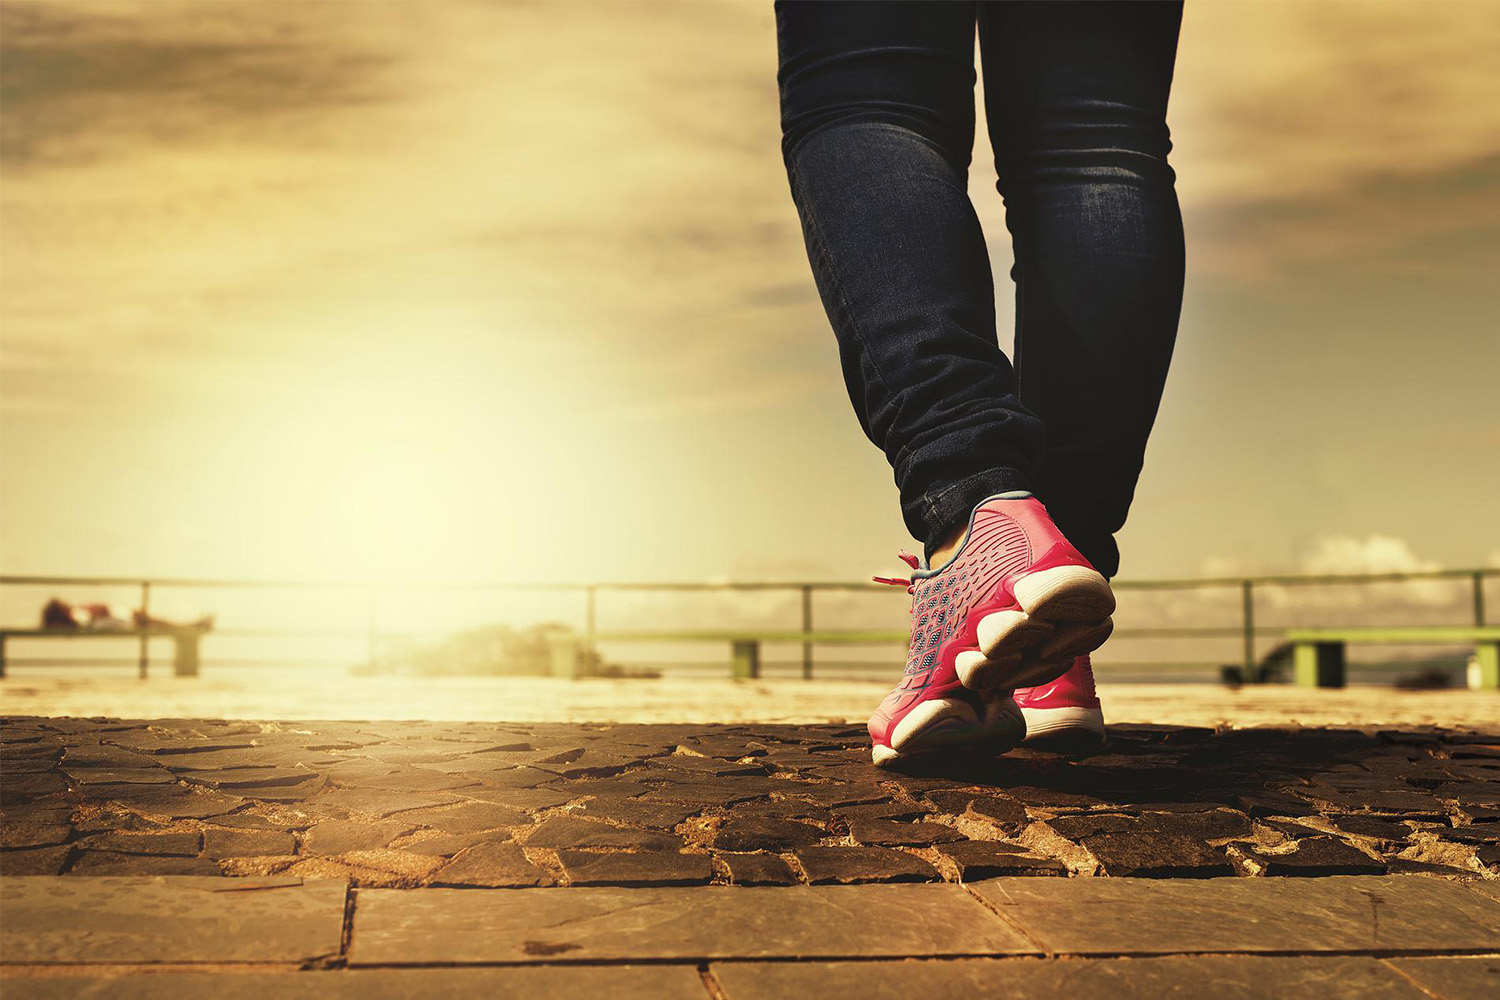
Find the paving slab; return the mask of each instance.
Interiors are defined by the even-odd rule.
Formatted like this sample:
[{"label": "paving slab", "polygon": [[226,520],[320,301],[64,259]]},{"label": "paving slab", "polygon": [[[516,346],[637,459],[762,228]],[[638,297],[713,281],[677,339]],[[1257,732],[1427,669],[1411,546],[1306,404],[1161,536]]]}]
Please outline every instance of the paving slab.
[{"label": "paving slab", "polygon": [[444,997],[482,997],[486,1000],[575,1000],[579,997],[606,997],[610,1000],[709,1000],[697,968],[690,966],[567,966],[484,969],[430,969],[265,973],[192,973],[81,978],[70,977],[12,978],[5,980],[5,1000],[180,1000],[184,997],[212,996],[217,1000],[386,1000],[429,1000]]},{"label": "paving slab", "polygon": [[1173,956],[1150,958],[1039,962],[1031,959],[970,959],[884,962],[716,963],[711,967],[728,1000],[782,1000],[789,997],[859,997],[863,1000],[972,1000],[977,997],[1003,996],[1009,1000],[1076,1000],[1093,996],[1118,1000],[1158,1000],[1163,997],[1202,997],[1217,1000],[1281,1000],[1288,997],[1316,997],[1320,1000],[1432,1000],[1427,994],[1376,959],[1356,957]]},{"label": "paving slab", "polygon": [[1500,956],[1481,957],[1444,957],[1390,960],[1388,964],[1417,983],[1432,996],[1444,1000],[1491,1000],[1500,995]]},{"label": "paving slab", "polygon": [[[583,961],[699,960],[725,958],[786,958],[1034,954],[1038,949],[957,886],[940,884],[909,885],[658,888],[572,888],[543,891],[479,892],[464,890],[361,890],[353,923],[350,962],[353,966]],[[876,918],[899,911],[900,920]]]},{"label": "paving slab", "polygon": [[969,887],[1049,951],[1058,954],[1148,954],[1214,952],[1500,951],[1500,903],[1457,883],[1418,875],[1393,876],[1333,876],[1321,879],[1221,878],[1202,880],[1153,880],[1094,878],[1056,879],[1042,883],[1025,877],[973,882]]},{"label": "paving slab", "polygon": [[339,954],[347,886],[341,881],[277,877],[232,879],[200,876],[120,877],[31,876],[0,879],[0,903],[5,914],[0,926],[0,964],[193,963],[304,963]]}]

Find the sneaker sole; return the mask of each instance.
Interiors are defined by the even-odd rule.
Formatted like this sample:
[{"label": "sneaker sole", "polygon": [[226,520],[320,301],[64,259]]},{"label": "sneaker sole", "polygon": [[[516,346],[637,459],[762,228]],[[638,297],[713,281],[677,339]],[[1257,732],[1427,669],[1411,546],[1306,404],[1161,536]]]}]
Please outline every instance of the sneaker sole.
[{"label": "sneaker sole", "polygon": [[961,652],[954,663],[959,679],[968,689],[979,691],[1035,686],[1051,682],[1067,670],[1074,657],[1092,652],[1104,643],[1112,632],[1115,598],[1104,576],[1089,567],[1063,566],[1028,574],[1015,582],[1012,589],[1020,608],[994,612],[981,619],[977,628],[980,649]]},{"label": "sneaker sole", "polygon": [[1061,752],[1075,752],[1097,749],[1105,744],[1107,739],[1102,710],[1095,708],[1071,707],[1051,709],[1035,709],[1022,707],[1021,711],[1026,725],[1025,745],[1039,749]]},{"label": "sneaker sole", "polygon": [[963,748],[981,748],[998,755],[1019,745],[1025,735],[1025,721],[1018,706],[1008,699],[985,703],[983,720],[969,701],[953,698],[935,698],[917,705],[896,726],[891,734],[891,746],[872,746],[872,761],[877,766],[886,766],[903,758]]}]

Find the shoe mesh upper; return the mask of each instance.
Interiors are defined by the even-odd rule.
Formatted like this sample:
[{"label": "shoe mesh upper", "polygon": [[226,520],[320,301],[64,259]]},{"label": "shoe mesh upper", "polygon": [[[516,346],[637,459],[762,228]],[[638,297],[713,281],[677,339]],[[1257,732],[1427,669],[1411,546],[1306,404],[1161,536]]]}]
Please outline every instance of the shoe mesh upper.
[{"label": "shoe mesh upper", "polygon": [[911,636],[906,673],[915,674],[935,667],[940,649],[963,624],[970,610],[989,597],[1005,576],[1024,570],[1032,560],[1031,545],[1023,527],[1012,518],[1001,512],[981,509],[976,515],[969,535],[956,559],[934,576],[914,581],[911,617]]}]

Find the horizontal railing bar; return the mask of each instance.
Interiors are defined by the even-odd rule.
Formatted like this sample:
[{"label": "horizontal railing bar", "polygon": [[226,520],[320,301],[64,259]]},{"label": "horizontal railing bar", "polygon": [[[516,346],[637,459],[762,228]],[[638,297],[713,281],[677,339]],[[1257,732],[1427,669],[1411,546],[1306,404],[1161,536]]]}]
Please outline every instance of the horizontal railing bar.
[{"label": "horizontal railing bar", "polygon": [[[847,633],[834,630],[809,634],[785,630],[726,629],[706,631],[660,630],[598,631],[591,637],[599,642],[674,641],[697,642],[731,641],[736,638],[771,643],[797,642],[830,643],[874,643],[905,642],[909,636],[905,631],[853,630]],[[212,629],[201,634],[205,637],[244,639],[368,639],[369,633],[363,630],[240,629]],[[1166,627],[1116,628],[1111,635],[1112,639],[1238,638],[1246,631],[1234,626]],[[55,638],[113,639],[122,642],[140,640],[140,632],[124,633],[0,628],[7,638],[18,643]],[[1357,630],[1364,626],[1286,626],[1262,625],[1251,630],[1258,636],[1284,636],[1318,630],[1333,632]],[[449,636],[451,632],[435,629],[377,633],[380,640]],[[1396,631],[1419,629],[1450,629],[1458,633],[1473,631],[1474,626],[1381,626]],[[148,633],[150,639],[170,639],[174,634],[170,631]],[[572,637],[582,639],[588,637],[575,632]]]},{"label": "horizontal railing bar", "polygon": [[[138,586],[147,582],[153,587],[254,589],[344,589],[361,591],[415,589],[459,590],[554,591],[619,590],[668,591],[800,590],[805,587],[827,591],[890,592],[892,588],[882,584],[844,581],[643,582],[472,582],[317,580],[247,580],[186,578],[59,576],[0,574],[0,585],[33,586]],[[1111,581],[1114,590],[1210,588],[1252,585],[1325,585],[1500,577],[1500,567],[1377,573],[1319,574],[1280,574],[1232,577],[1170,578]]]}]

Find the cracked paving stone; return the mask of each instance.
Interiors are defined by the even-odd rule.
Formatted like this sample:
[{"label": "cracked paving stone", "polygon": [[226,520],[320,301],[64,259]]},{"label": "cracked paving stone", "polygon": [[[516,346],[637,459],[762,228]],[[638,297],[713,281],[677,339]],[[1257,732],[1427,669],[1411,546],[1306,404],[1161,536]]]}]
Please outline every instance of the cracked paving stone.
[{"label": "cracked paving stone", "polygon": [[650,830],[618,828],[594,821],[558,816],[545,821],[537,827],[525,841],[530,847],[562,848],[617,847],[648,851],[674,851],[682,846],[681,838],[671,834]]},{"label": "cracked paving stone", "polygon": [[782,781],[786,788],[778,789],[785,795],[808,800],[820,805],[834,808],[864,804],[888,802],[891,797],[889,792],[876,785],[854,785],[839,783],[815,783],[796,781]]},{"label": "cracked paving stone", "polygon": [[1415,791],[1369,789],[1358,791],[1341,791],[1329,788],[1298,788],[1294,792],[1324,807],[1351,813],[1404,815],[1410,818],[1442,818],[1447,814],[1440,802],[1431,795]]},{"label": "cracked paving stone", "polygon": [[175,784],[179,777],[163,767],[109,768],[97,768],[87,767],[67,771],[68,775],[78,784],[91,789],[91,794],[98,794],[93,791],[93,786],[121,784],[129,785],[142,784]]},{"label": "cracked paving stone", "polygon": [[7,774],[6,780],[0,787],[0,800],[6,803],[27,801],[68,790],[69,782],[63,774],[51,771],[14,774]]},{"label": "cracked paving stone", "polygon": [[1106,801],[1094,796],[1055,789],[1030,786],[1007,787],[1007,793],[1016,801],[1032,807],[1059,808],[1095,808],[1110,805]]},{"label": "cracked paving stone", "polygon": [[88,836],[77,843],[78,848],[93,851],[104,851],[128,854],[194,856],[200,851],[200,836],[196,833],[138,833],[110,832]]},{"label": "cracked paving stone", "polygon": [[230,830],[209,828],[205,830],[203,851],[206,856],[214,859],[263,856],[290,855],[295,853],[296,841],[292,833],[276,830]]},{"label": "cracked paving stone", "polygon": [[1397,821],[1365,816],[1331,816],[1326,818],[1329,823],[1341,832],[1389,843],[1406,841],[1412,833],[1412,829]]},{"label": "cracked paving stone", "polygon": [[1265,876],[1380,875],[1386,872],[1387,866],[1337,838],[1322,836],[1315,836],[1299,840],[1293,850],[1287,853],[1247,852],[1263,867]]},{"label": "cracked paving stone", "polygon": [[385,847],[392,841],[413,829],[416,824],[399,820],[380,822],[370,822],[346,820],[326,820],[309,828],[302,837],[305,849],[319,854],[340,855],[353,851],[368,850]]},{"label": "cracked paving stone", "polygon": [[469,848],[484,844],[494,844],[503,843],[511,839],[510,831],[494,830],[477,833],[461,834],[445,834],[404,843],[399,846],[400,850],[413,854],[431,856],[451,857]]},{"label": "cracked paving stone", "polygon": [[1315,814],[1317,810],[1306,800],[1289,795],[1266,791],[1256,792],[1229,796],[1229,803],[1243,810],[1252,817],[1277,816],[1306,816]]},{"label": "cracked paving stone", "polygon": [[964,841],[937,846],[938,852],[953,862],[964,880],[970,880],[1009,876],[1066,876],[1069,870],[1062,862],[1025,853],[1021,847],[989,841]]},{"label": "cracked paving stone", "polygon": [[733,760],[743,757],[764,755],[767,751],[766,747],[757,744],[752,740],[733,737],[715,737],[706,736],[693,738],[682,744],[687,750],[695,751],[709,757]]},{"label": "cracked paving stone", "polygon": [[59,845],[67,841],[72,832],[72,826],[66,821],[60,822],[41,820],[12,820],[7,818],[0,826],[0,848],[7,850]]},{"label": "cracked paving stone", "polygon": [[591,800],[572,811],[573,815],[590,819],[602,817],[626,824],[665,830],[670,830],[700,810],[690,806],[642,801],[633,798],[611,797],[600,797]]},{"label": "cracked paving stone", "polygon": [[955,841],[963,839],[962,835],[952,828],[941,824],[930,822],[904,823],[879,819],[866,820],[857,819],[849,821],[850,835],[859,844],[869,846],[924,846]]},{"label": "cracked paving stone", "polygon": [[0,875],[6,876],[59,875],[71,853],[71,846],[60,846],[0,851]]},{"label": "cracked paving stone", "polygon": [[527,860],[521,848],[513,843],[479,845],[461,853],[435,875],[431,883],[436,886],[465,887],[519,887],[550,886],[556,884],[556,879],[549,871]]},{"label": "cracked paving stone", "polygon": [[460,801],[459,797],[445,792],[410,792],[356,788],[325,788],[313,799],[304,801],[306,806],[326,806],[355,813],[369,814],[384,817],[403,811],[447,805]]},{"label": "cracked paving stone", "polygon": [[567,778],[606,777],[620,773],[628,767],[641,763],[639,758],[590,750],[586,750],[575,759],[555,763],[544,761],[536,762],[534,766]]},{"label": "cracked paving stone", "polygon": [[171,771],[184,773],[225,769],[277,769],[288,770],[326,768],[341,760],[326,754],[277,751],[268,753],[259,752],[258,748],[217,750],[186,754],[159,755],[156,761]]},{"label": "cracked paving stone", "polygon": [[571,884],[578,886],[605,885],[702,885],[711,882],[713,874],[712,860],[708,855],[659,853],[601,854],[570,850],[558,850],[557,856]]},{"label": "cracked paving stone", "polygon": [[348,780],[330,773],[329,777],[338,783],[356,785],[362,789],[389,791],[430,792],[455,790],[480,783],[478,776],[472,774],[452,775],[437,771],[415,767],[390,773]]},{"label": "cracked paving stone", "polygon": [[934,867],[922,859],[903,852],[879,847],[807,847],[796,850],[795,855],[813,885],[883,882],[921,882],[938,881],[942,878]]},{"label": "cracked paving stone", "polygon": [[733,809],[733,815],[738,818],[762,818],[799,821],[828,831],[832,834],[841,836],[847,833],[847,824],[837,819],[831,811],[824,807],[799,799],[783,799],[779,800],[763,800],[742,804]]},{"label": "cracked paving stone", "polygon": [[1500,844],[1500,821],[1489,821],[1441,830],[1442,839],[1469,844]]},{"label": "cracked paving stone", "polygon": [[1021,803],[1011,799],[988,796],[981,796],[970,801],[965,816],[970,819],[979,821],[993,828],[1002,835],[1013,836],[1019,833],[1028,823],[1029,819],[1025,806]]},{"label": "cracked paving stone", "polygon": [[572,781],[563,781],[555,776],[551,777],[552,785],[546,786],[569,794],[572,799],[585,796],[604,797],[637,797],[651,791],[651,787],[634,780],[634,774],[628,779],[587,779]]},{"label": "cracked paving stone", "polygon": [[762,764],[745,764],[708,757],[676,754],[653,759],[648,762],[653,769],[664,768],[682,771],[706,778],[723,778],[745,776],[765,776],[766,770]]},{"label": "cracked paving stone", "polygon": [[1055,817],[1042,821],[1042,826],[1063,838],[1072,841],[1078,841],[1085,837],[1106,833],[1116,833],[1129,831],[1138,827],[1138,822],[1134,817],[1118,814],[1087,814]]},{"label": "cracked paving stone", "polygon": [[721,850],[736,852],[748,852],[761,850],[780,851],[799,846],[811,845],[826,836],[822,829],[795,821],[764,817],[731,815],[715,833],[711,846]]},{"label": "cracked paving stone", "polygon": [[800,880],[784,859],[778,855],[765,853],[722,853],[715,856],[728,868],[730,883],[734,885],[795,885]]},{"label": "cracked paving stone", "polygon": [[185,772],[176,776],[186,782],[211,788],[230,789],[242,794],[247,790],[257,790],[288,786],[298,786],[311,781],[317,781],[321,784],[323,777],[316,772],[295,768],[255,767],[233,767],[204,772]]},{"label": "cracked paving stone", "polygon": [[67,876],[130,876],[195,875],[219,876],[221,872],[218,865],[209,858],[127,854],[99,851],[84,851],[78,855],[67,872]]},{"label": "cracked paving stone", "polygon": [[1144,878],[1205,878],[1235,874],[1234,869],[1223,851],[1186,837],[1167,834],[1126,832],[1120,833],[1107,832],[1083,837],[1081,843],[1098,862],[1105,875]]},{"label": "cracked paving stone", "polygon": [[294,817],[283,816],[281,822],[273,822],[266,817],[253,812],[246,811],[231,814],[211,817],[207,820],[216,826],[242,830],[268,830],[301,829],[313,825],[318,819],[299,813]]},{"label": "cracked paving stone", "polygon": [[[649,792],[646,798],[650,800],[703,807],[708,806],[726,806],[767,797],[768,791],[745,788],[741,781],[731,783],[696,782],[669,784]],[[785,783],[777,781],[778,786]]]},{"label": "cracked paving stone", "polygon": [[1461,805],[1484,805],[1495,806],[1500,805],[1500,781],[1476,781],[1465,783],[1443,783],[1432,789],[1433,794],[1441,799],[1454,801]]},{"label": "cracked paving stone", "polygon": [[564,804],[580,796],[571,793],[564,787],[557,790],[546,788],[517,788],[509,789],[470,787],[461,790],[464,799],[487,802],[528,812],[534,812]]},{"label": "cracked paving stone", "polygon": [[535,788],[550,782],[556,782],[559,776],[553,772],[530,766],[518,766],[503,770],[489,771],[475,775],[484,787],[499,789],[520,789]]},{"label": "cracked paving stone", "polygon": [[179,819],[215,817],[229,813],[245,805],[247,799],[211,792],[196,792],[178,785],[169,786],[144,785],[140,786],[111,786],[107,793],[101,792],[97,797],[104,801],[117,802],[131,809],[148,815]]},{"label": "cracked paving stone", "polygon": [[879,802],[840,807],[834,810],[839,817],[849,822],[873,820],[899,821],[903,822],[925,817],[929,814],[929,809],[921,805],[898,802]]},{"label": "cracked paving stone", "polygon": [[400,820],[422,825],[450,834],[464,834],[528,824],[530,819],[529,815],[520,810],[497,804],[480,802],[471,802],[449,809],[421,810],[404,813],[400,816]]},{"label": "cracked paving stone", "polygon": [[[971,802],[986,797],[984,793],[961,789],[935,789],[926,793],[923,797],[935,811],[955,815],[963,815]],[[1021,817],[1024,822],[1024,809]]]}]

